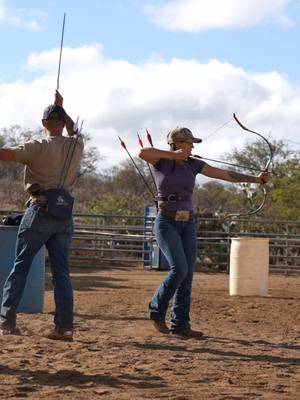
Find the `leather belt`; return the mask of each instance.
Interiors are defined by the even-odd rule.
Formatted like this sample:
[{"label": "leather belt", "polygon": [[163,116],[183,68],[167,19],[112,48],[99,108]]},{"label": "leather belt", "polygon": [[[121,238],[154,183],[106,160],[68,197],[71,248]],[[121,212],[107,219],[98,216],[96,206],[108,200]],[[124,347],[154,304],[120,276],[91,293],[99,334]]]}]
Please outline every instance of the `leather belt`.
[{"label": "leather belt", "polygon": [[36,193],[31,195],[29,199],[28,199],[25,204],[27,208],[28,207],[34,204],[37,204],[45,206],[47,203],[47,199],[45,195],[41,192],[42,193]]},{"label": "leather belt", "polygon": [[155,200],[156,199],[158,201],[162,201],[172,203],[179,201],[187,201],[191,200],[191,196],[185,195],[183,195],[175,193],[176,194],[170,194],[167,196],[156,196]]}]

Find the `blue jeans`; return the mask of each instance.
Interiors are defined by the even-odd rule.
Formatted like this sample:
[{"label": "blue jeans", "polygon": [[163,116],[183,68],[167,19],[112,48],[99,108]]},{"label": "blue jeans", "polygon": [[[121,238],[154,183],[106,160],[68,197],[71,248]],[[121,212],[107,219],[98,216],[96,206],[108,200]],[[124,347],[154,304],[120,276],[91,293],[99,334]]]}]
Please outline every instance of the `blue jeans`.
[{"label": "blue jeans", "polygon": [[157,243],[169,263],[170,271],[155,293],[149,304],[150,319],[162,321],[165,320],[169,302],[173,297],[173,306],[171,318],[171,330],[173,330],[190,327],[190,319],[189,315],[190,311],[192,282],[193,278],[194,267],[196,259],[196,233],[193,219],[187,222],[180,222],[170,218],[158,214],[155,221],[154,228]]},{"label": "blue jeans", "polygon": [[69,274],[68,257],[73,228],[73,220],[63,221],[53,218],[45,213],[41,206],[34,205],[27,208],[21,222],[18,233],[14,266],[9,275],[4,285],[0,321],[0,327],[7,329],[13,329],[16,325],[16,311],[22,297],[27,277],[29,271],[34,257],[44,244],[48,251],[51,267],[55,304],[56,308],[55,312],[54,323],[57,329],[64,331],[73,329],[73,290]]}]

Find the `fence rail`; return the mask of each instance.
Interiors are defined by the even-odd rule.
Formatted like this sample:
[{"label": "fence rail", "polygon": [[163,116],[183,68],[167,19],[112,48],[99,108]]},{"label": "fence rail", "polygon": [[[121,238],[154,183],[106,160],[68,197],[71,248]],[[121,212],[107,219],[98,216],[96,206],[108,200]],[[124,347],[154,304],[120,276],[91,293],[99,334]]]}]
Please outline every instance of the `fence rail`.
[{"label": "fence rail", "polygon": [[[236,221],[223,222],[217,218],[204,218],[196,215],[198,256],[196,269],[203,270],[228,271],[230,246],[231,238],[244,236],[270,238],[270,268],[271,272],[300,273],[300,222],[265,220],[257,219],[253,220],[243,219]],[[156,244],[153,235],[153,217],[116,215],[82,215],[75,215],[75,224],[74,237],[70,256],[72,264],[82,263],[95,265],[110,262],[116,262],[124,264],[138,263],[150,266]]]},{"label": "fence rail", "polygon": [[[154,216],[99,215],[83,214],[75,214],[74,219],[74,233],[70,255],[71,265],[91,266],[96,267],[115,262],[124,265],[140,264],[149,267],[153,266],[156,251],[158,251],[153,233]],[[197,230],[197,262],[196,269],[201,270],[228,271],[231,238],[247,236],[259,238],[270,238],[270,268],[271,272],[300,273],[300,222],[274,220],[248,219],[233,220],[225,222],[218,218],[206,218],[195,215]],[[3,216],[8,212],[0,211]]]}]

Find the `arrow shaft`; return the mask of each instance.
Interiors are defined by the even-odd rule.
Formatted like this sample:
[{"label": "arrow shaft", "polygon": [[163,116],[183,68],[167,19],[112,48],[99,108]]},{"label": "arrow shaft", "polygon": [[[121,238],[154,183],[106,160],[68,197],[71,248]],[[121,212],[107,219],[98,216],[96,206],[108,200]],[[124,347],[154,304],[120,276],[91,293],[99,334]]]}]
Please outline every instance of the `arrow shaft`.
[{"label": "arrow shaft", "polygon": [[191,155],[189,158],[201,159],[210,161],[227,165],[237,167],[246,169],[251,170],[257,172],[262,172],[259,170],[254,168],[231,163],[219,160],[217,160],[200,156],[196,155]]},{"label": "arrow shaft", "polygon": [[119,138],[120,142],[122,147],[124,148],[133,164],[139,174],[141,178],[148,190],[151,194],[154,199],[155,199],[155,195],[152,190],[145,178],[141,172],[139,168],[128,150],[125,144],[121,139],[119,136]]},{"label": "arrow shaft", "polygon": [[65,25],[66,13],[64,13],[63,20],[62,32],[61,37],[60,51],[59,60],[58,69],[57,80],[57,84],[56,89],[59,90],[60,86],[60,73],[61,67],[62,53],[63,47],[64,35]]},{"label": "arrow shaft", "polygon": [[[148,169],[153,182],[154,186],[157,192],[157,188],[154,176],[151,168],[149,163],[147,162]],[[142,149],[143,147],[143,143],[139,135],[140,134],[137,134],[140,146],[141,146]]]}]

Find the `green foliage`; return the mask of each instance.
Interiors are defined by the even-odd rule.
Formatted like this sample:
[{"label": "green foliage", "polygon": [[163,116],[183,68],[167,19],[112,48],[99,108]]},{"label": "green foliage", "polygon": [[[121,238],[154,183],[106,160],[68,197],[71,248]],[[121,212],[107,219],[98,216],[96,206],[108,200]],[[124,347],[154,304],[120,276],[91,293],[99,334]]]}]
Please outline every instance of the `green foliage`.
[{"label": "green foliage", "polygon": [[88,205],[87,211],[92,213],[95,214],[120,214],[129,215],[129,207],[132,203],[128,201],[129,199],[124,197],[118,196],[112,196],[105,201],[98,202],[92,201],[89,206]]},{"label": "green foliage", "polygon": [[[101,201],[92,201],[87,205],[86,209],[86,213],[91,214],[102,215],[106,215],[105,222],[113,225],[117,224],[130,225],[135,225],[141,223],[140,219],[127,219],[126,216],[139,215],[143,215],[144,209],[144,203],[140,203],[138,198],[134,196],[125,197],[118,195],[113,195]],[[119,218],[120,214],[123,218]],[[119,216],[114,218],[115,215]]]},{"label": "green foliage", "polygon": [[[119,165],[110,169],[105,177],[103,177],[106,187],[106,191],[112,194],[116,194],[135,199],[137,199],[138,204],[150,204],[154,202],[152,195],[134,166],[130,160],[126,160]],[[156,190],[153,183],[147,164],[142,160],[135,158],[134,160],[140,171],[146,180],[148,187],[152,190],[153,194],[156,194]]]},{"label": "green foliage", "polygon": [[275,213],[277,218],[282,219],[300,221],[300,165],[299,160],[294,159],[287,161],[280,166],[279,173],[274,179],[272,192],[270,194],[272,201],[272,209],[274,215]]},{"label": "green foliage", "polygon": [[241,208],[241,204],[242,198],[236,186],[232,185],[224,185],[217,181],[213,181],[213,180],[204,184],[200,187],[196,187],[194,191],[193,201],[195,211],[203,215],[214,213],[215,216],[220,216],[225,214],[223,213],[234,212]]},{"label": "green foliage", "polygon": [[[79,207],[81,211],[94,214],[143,215],[144,204],[154,204],[153,198],[130,159],[99,174],[97,169],[101,156],[97,148],[90,145],[91,139],[88,134],[84,134],[85,146],[85,155],[82,163],[81,174],[77,188],[77,201],[81,202]],[[267,184],[268,193],[266,205],[256,218],[300,220],[300,167],[298,158],[290,154],[282,141],[271,141],[274,154],[272,169],[272,181]],[[204,216],[215,216],[220,218],[228,213],[243,213],[255,208],[261,203],[262,197],[261,191],[257,185],[241,184],[229,184],[214,180],[210,180],[201,186],[195,186],[193,199],[195,212],[199,213]],[[230,167],[223,167],[250,175],[257,174],[250,169],[255,167],[259,172],[263,169],[269,156],[269,151],[265,143],[259,139],[255,143],[247,144],[242,148],[234,149],[233,152],[224,156],[227,161],[246,166],[246,169]],[[30,140],[45,137],[42,129],[30,130],[24,129],[17,125],[13,125],[9,128],[0,129],[0,147],[12,147]],[[0,177],[4,182],[1,187],[7,187],[13,182],[19,181],[20,188],[23,166],[16,163],[0,163]],[[152,192],[156,194],[156,190],[147,164],[138,158],[134,159]],[[22,197],[15,194],[8,198],[3,189],[2,203],[10,204],[12,198]],[[227,229],[225,225],[222,229]]]},{"label": "green foliage", "polygon": [[[243,148],[236,148],[230,153],[225,154],[225,159],[229,161],[249,168],[248,173],[253,174],[251,168],[255,168],[258,172],[263,170],[266,164],[269,159],[270,153],[269,149],[265,143],[261,139],[251,143],[247,143]],[[286,146],[283,141],[274,141],[269,138],[269,141],[271,144],[273,152],[273,161],[271,167],[271,171],[276,173],[282,162],[286,161],[289,157],[289,153]],[[247,173],[247,170],[248,169],[242,169],[236,168],[241,172]]]},{"label": "green foliage", "polygon": [[[267,185],[268,195],[266,204],[263,210],[259,215],[261,217],[278,219],[299,220],[300,216],[299,183],[300,174],[299,161],[291,155],[283,141],[272,141],[271,143],[274,155],[271,167],[272,179]],[[227,160],[246,166],[262,169],[266,163],[268,158],[268,149],[263,141],[259,140],[252,144],[248,144],[242,149],[236,149],[230,154],[226,155]],[[255,203],[259,204],[260,198],[259,190],[257,190],[257,185],[255,185],[253,190],[250,186],[242,188],[247,203],[250,208],[254,208]]]}]

